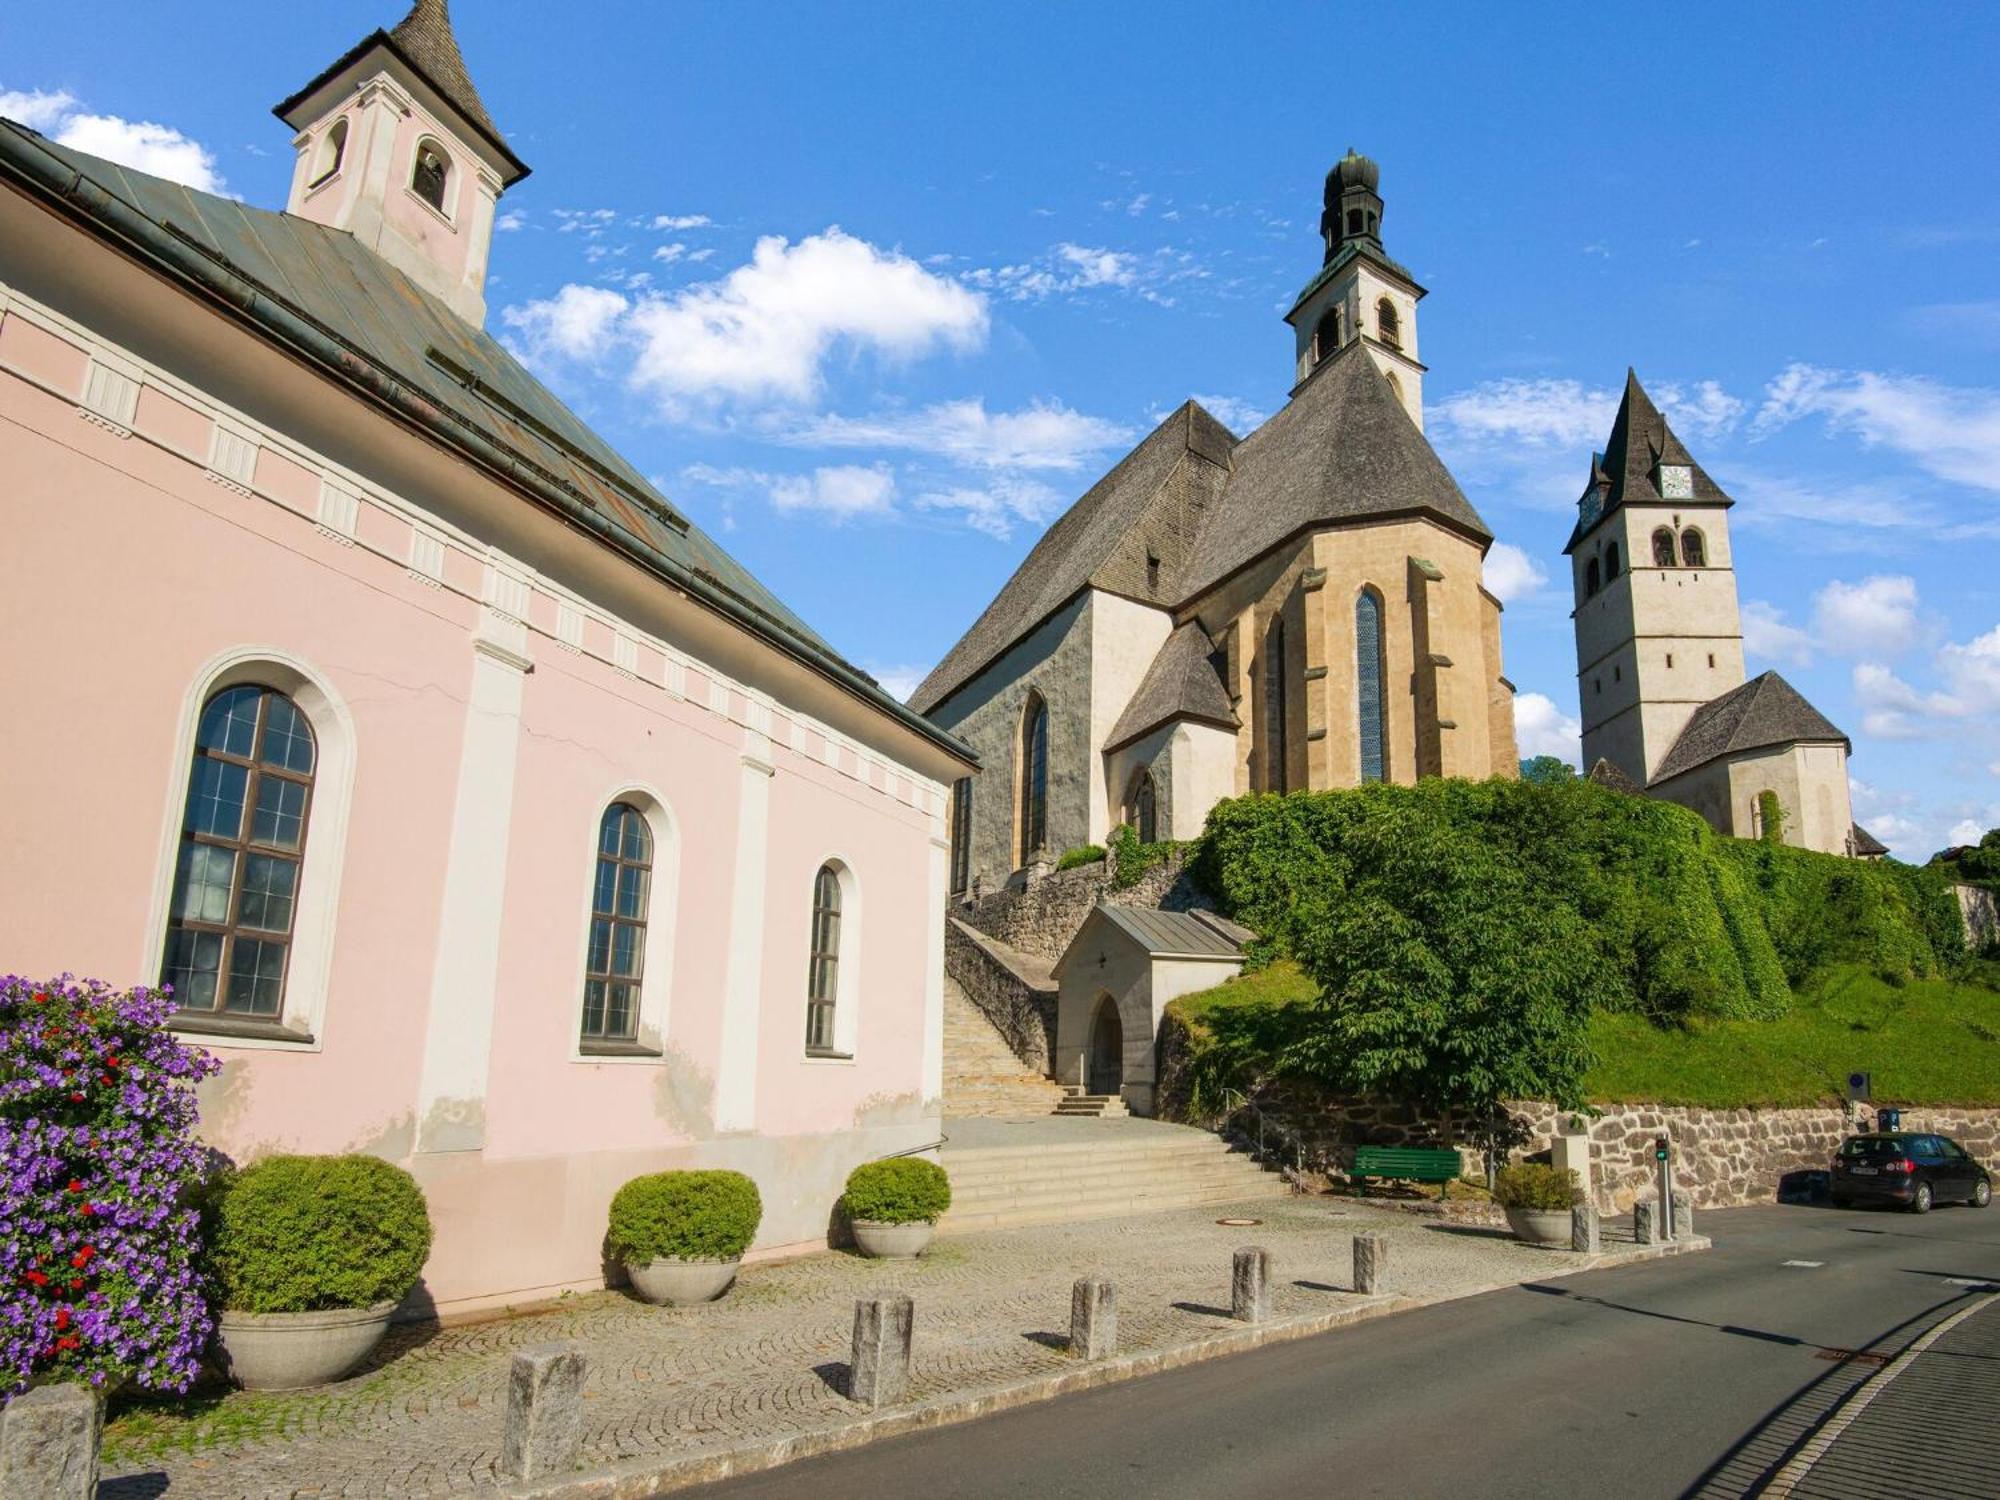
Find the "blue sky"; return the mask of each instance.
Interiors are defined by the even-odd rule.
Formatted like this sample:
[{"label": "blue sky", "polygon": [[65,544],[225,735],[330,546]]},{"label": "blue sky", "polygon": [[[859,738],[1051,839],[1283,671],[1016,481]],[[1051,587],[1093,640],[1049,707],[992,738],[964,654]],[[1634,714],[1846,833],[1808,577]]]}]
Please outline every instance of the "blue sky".
[{"label": "blue sky", "polygon": [[[1630,363],[1729,492],[1752,671],[1775,665],[1854,738],[1857,814],[1906,858],[2000,821],[2000,106],[1992,86],[2000,13],[1985,7],[1621,7],[703,5],[458,0],[458,35],[489,108],[536,174],[503,200],[488,326],[844,652],[903,689],[949,647],[1052,518],[1168,409],[1194,394],[1241,434],[1286,399],[1292,345],[1280,315],[1317,267],[1320,178],[1350,143],[1382,162],[1386,244],[1432,291],[1419,312],[1431,437],[1502,543],[1488,574],[1509,596],[1504,649],[1521,697],[1523,751],[1574,749],[1574,660],[1561,552],[1591,447],[1601,444]],[[398,20],[401,2],[71,4],[0,19],[0,94],[53,135],[280,208],[291,152],[268,108],[373,27]]]}]

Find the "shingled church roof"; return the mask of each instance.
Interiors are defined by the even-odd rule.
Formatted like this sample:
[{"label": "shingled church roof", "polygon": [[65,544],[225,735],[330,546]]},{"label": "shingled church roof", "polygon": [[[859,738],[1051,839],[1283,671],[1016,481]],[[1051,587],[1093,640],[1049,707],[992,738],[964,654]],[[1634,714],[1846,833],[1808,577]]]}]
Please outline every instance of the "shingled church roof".
[{"label": "shingled church roof", "polygon": [[1162,646],[1103,747],[1106,752],[1115,751],[1164,724],[1184,720],[1208,723],[1232,730],[1241,724],[1211,660],[1213,643],[1199,624],[1191,621],[1174,630]]},{"label": "shingled church roof", "polygon": [[1653,787],[1730,754],[1798,742],[1833,742],[1848,745],[1847,737],[1775,671],[1768,671],[1699,708],[1652,776]]},{"label": "shingled church roof", "polygon": [[[1593,456],[1588,485],[1601,493],[1600,518],[1625,504],[1673,504],[1685,507],[1731,507],[1734,502],[1696,462],[1637,379],[1635,371],[1628,367],[1625,389],[1603,454]],[[1668,502],[1661,496],[1657,482],[1660,465],[1683,466],[1691,468],[1693,498]],[[1564,551],[1573,551],[1585,532],[1580,518]]]}]

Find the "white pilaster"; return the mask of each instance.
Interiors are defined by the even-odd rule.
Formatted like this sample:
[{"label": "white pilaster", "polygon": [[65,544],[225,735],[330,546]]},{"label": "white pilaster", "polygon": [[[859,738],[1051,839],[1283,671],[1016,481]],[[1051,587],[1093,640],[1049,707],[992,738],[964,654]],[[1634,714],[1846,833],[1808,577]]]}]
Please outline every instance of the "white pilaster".
[{"label": "white pilaster", "polygon": [[768,738],[757,730],[746,730],[740,773],[739,805],[720,1057],[714,1106],[717,1131],[740,1131],[754,1129],[768,871],[770,786],[774,771]]},{"label": "white pilaster", "polygon": [[945,916],[948,893],[949,841],[935,831],[943,819],[934,815],[929,847],[928,919],[924,963],[924,1001],[922,1035],[922,1098],[926,1105],[941,1099],[943,1079],[942,1049],[944,1022],[943,987],[945,955]]}]

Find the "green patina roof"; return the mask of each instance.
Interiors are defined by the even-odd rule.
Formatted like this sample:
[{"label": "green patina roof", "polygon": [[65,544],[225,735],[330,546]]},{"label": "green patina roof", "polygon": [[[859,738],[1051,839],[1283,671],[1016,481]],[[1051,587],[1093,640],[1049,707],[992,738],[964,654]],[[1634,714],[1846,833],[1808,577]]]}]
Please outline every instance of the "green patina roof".
[{"label": "green patina roof", "polygon": [[1409,270],[1384,253],[1358,240],[1345,243],[1294,299],[1293,313],[1318,290],[1354,259],[1364,258],[1405,281],[1421,296],[1426,292]]}]

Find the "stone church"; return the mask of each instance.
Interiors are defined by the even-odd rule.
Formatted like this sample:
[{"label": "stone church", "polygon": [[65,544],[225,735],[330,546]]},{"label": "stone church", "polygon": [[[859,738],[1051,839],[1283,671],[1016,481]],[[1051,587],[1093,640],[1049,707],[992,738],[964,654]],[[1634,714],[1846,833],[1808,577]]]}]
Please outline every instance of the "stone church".
[{"label": "stone church", "polygon": [[1517,774],[1512,684],[1501,674],[1500,602],[1481,582],[1491,534],[1424,436],[1417,307],[1426,290],[1384,250],[1378,165],[1350,151],[1325,179],[1322,264],[1286,316],[1295,333],[1295,383],[1284,409],[1242,438],[1192,400],[1180,406],[1056,521],[981,615],[912,696],[911,705],[977,751],[985,774],[954,789],[953,893],[990,891],[1127,822],[1146,840],[1194,837],[1215,802],[1245,792],[1350,787],[1366,781]]},{"label": "stone church", "polygon": [[1727,513],[1734,503],[1694,459],[1631,371],[1604,452],[1594,455],[1567,552],[1572,564],[1583,762],[1600,782],[1678,803],[1701,813],[1720,834],[1759,837],[1774,807],[1785,842],[1825,852],[1879,858],[1887,849],[1852,821],[1847,764],[1849,739],[1774,670],[1747,681]]}]

